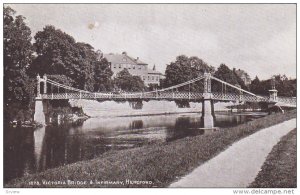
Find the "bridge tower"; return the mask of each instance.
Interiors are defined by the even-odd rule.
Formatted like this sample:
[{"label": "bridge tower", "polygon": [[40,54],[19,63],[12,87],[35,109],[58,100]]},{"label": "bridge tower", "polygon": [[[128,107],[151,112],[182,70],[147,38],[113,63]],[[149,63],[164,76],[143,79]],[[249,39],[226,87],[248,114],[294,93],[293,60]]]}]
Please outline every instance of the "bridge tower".
[{"label": "bridge tower", "polygon": [[277,102],[277,92],[278,92],[275,87],[275,78],[273,75],[271,82],[271,89],[269,91],[270,95],[269,100],[272,102]]},{"label": "bridge tower", "polygon": [[41,91],[41,83],[43,83],[43,91],[42,93],[47,93],[47,77],[45,74],[42,79],[38,74],[37,79],[37,95],[35,99],[35,106],[34,121],[40,124],[45,125],[46,125],[46,122],[47,106],[48,108],[46,100],[43,100],[42,98]]},{"label": "bridge tower", "polygon": [[214,108],[213,99],[211,89],[211,74],[209,73],[204,73],[204,90],[202,104],[202,111],[201,122],[203,123],[203,127],[206,128],[213,128],[214,126],[214,117],[215,119]]}]

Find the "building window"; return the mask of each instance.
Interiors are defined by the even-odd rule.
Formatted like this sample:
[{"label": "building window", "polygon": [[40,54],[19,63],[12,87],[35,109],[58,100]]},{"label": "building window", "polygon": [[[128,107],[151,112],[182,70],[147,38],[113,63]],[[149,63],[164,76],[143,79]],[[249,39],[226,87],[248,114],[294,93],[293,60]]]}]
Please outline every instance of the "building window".
[{"label": "building window", "polygon": [[133,65],[133,69],[135,69],[135,65]]},{"label": "building window", "polygon": [[157,76],[156,79],[157,82],[159,80]]},{"label": "building window", "polygon": [[122,68],[122,66],[123,65],[119,64],[119,68]]},{"label": "building window", "polygon": [[114,64],[113,68],[116,68],[116,64]]},{"label": "building window", "polygon": [[150,80],[150,76],[148,76],[148,80]]}]

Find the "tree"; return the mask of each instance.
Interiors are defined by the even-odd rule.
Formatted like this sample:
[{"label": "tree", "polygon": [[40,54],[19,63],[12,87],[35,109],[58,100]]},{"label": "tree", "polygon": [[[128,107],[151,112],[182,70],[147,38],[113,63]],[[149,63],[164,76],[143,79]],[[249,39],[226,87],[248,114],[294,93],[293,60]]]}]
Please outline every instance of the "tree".
[{"label": "tree", "polygon": [[73,81],[73,87],[90,91],[98,91],[109,90],[112,86],[111,78],[112,74],[108,62],[101,57],[99,53],[97,53],[91,45],[81,42],[76,42],[73,37],[52,26],[46,26],[43,30],[38,32],[35,36],[36,41],[34,44],[38,57],[34,60],[31,71],[32,75],[40,74],[57,75],[63,74],[71,80]]},{"label": "tree", "polygon": [[122,90],[129,92],[142,91],[144,91],[145,87],[144,83],[139,76],[133,76],[129,73],[127,69],[125,67],[125,69],[121,71],[117,74],[115,79],[114,82],[116,86],[117,87]]},{"label": "tree", "polygon": [[111,78],[113,74],[112,70],[111,70],[109,62],[104,58],[102,58],[98,53],[98,60],[96,61],[95,68],[95,90],[98,91],[111,91],[113,88],[113,82]]},{"label": "tree", "polygon": [[[296,95],[296,79],[289,79],[284,75],[282,75],[278,74],[280,75],[276,75],[272,76],[275,78],[275,87],[277,91],[278,89],[278,96],[282,96],[295,97]],[[253,93],[263,95],[269,95],[269,91],[272,87],[272,79],[262,80],[260,81],[257,76],[251,83],[250,88]]]},{"label": "tree", "polygon": [[[232,70],[226,65],[222,63],[214,74],[214,77],[219,78],[219,79],[236,86],[245,89],[247,89],[240,77]],[[225,86],[222,86],[222,84],[218,82],[213,80],[212,83],[212,91],[219,92],[225,92]],[[226,92],[237,92],[236,89],[234,89],[230,87],[226,87]]]},{"label": "tree", "polygon": [[[163,83],[165,88],[166,87],[167,87],[182,83],[193,79],[198,77],[204,73],[205,72],[213,72],[214,68],[206,63],[202,60],[197,57],[190,57],[190,58],[184,55],[181,55],[177,57],[175,62],[172,62],[168,65],[167,66],[165,74],[166,74],[166,77]],[[203,89],[203,85],[201,85],[198,83],[194,83],[189,86],[185,86],[180,89],[181,90],[186,91],[190,90],[191,91],[198,91]]]},{"label": "tree", "polygon": [[94,91],[95,79],[95,64],[97,60],[97,57],[95,51],[94,53],[94,48],[90,45],[86,43],[82,43],[80,42],[75,44],[79,52],[79,57],[78,61],[80,69],[83,74],[81,74],[81,81],[79,85],[79,88],[89,91]]},{"label": "tree", "polygon": [[58,29],[58,30],[53,26],[46,26],[43,30],[38,32],[35,36],[35,41],[34,45],[36,49],[37,57],[34,61],[32,67],[32,71],[35,76],[38,72],[41,75],[45,74],[54,75],[63,74],[75,81],[75,87],[82,87],[82,83],[84,76],[83,68],[82,64],[82,59],[80,55],[80,49],[76,43],[74,38]]},{"label": "tree", "polygon": [[4,107],[6,116],[4,117],[8,120],[11,120],[15,113],[12,112],[15,110],[28,110],[31,101],[33,97],[34,89],[33,80],[30,79],[27,74],[27,70],[29,67],[33,57],[33,47],[31,43],[31,31],[29,27],[25,24],[25,17],[21,16],[22,15],[15,16],[16,12],[8,6],[4,8],[4,74]]},{"label": "tree", "polygon": [[293,81],[288,79],[286,76],[287,75],[279,75],[281,74],[273,76],[275,77],[275,87],[278,91],[278,96],[287,96],[291,97],[292,96],[296,96],[296,89],[295,82],[293,85]]},{"label": "tree", "polygon": [[260,94],[262,93],[258,93],[261,91],[260,81],[258,77],[256,76],[254,80],[251,81],[250,87],[250,91],[254,93]]}]

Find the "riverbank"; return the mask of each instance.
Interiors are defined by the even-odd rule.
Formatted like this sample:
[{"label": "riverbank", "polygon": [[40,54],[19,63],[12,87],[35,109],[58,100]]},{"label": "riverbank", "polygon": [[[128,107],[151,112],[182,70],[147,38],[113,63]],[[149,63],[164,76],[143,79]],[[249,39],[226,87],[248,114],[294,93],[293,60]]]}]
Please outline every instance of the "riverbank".
[{"label": "riverbank", "polygon": [[296,152],[297,146],[297,133],[296,129],[295,129],[285,136],[281,138],[280,142],[274,146],[272,150],[268,156],[261,170],[257,176],[255,180],[249,187],[256,188],[297,188],[297,150]]},{"label": "riverbank", "polygon": [[292,120],[285,121],[281,123],[261,130],[238,141],[234,143],[227,149],[208,161],[193,170],[193,171],[177,181],[171,184],[170,187],[207,187],[212,188],[217,187],[230,187],[239,188],[248,187],[250,183],[254,181],[272,148],[277,144],[281,137],[287,134],[296,127],[296,119],[290,119]]},{"label": "riverbank", "polygon": [[[143,147],[119,151],[114,151],[108,152],[90,161],[84,161],[48,170],[38,174],[30,175],[10,181],[5,187],[166,187],[171,183],[218,154],[223,151],[233,143],[259,130],[282,122],[296,117],[296,111],[292,111],[284,114],[276,114],[268,116],[231,128],[227,128],[193,137],[188,137],[178,140],[172,142],[149,145]],[[68,184],[68,181],[85,181],[86,183],[76,185]],[[142,182],[133,182],[135,181],[144,181]]]},{"label": "riverbank", "polygon": [[[146,101],[135,102],[123,101],[124,102],[106,101],[101,102],[94,100],[69,100],[70,107],[76,107],[82,109],[83,113],[91,117],[108,117],[131,116],[143,116],[150,115],[182,113],[194,113],[202,111],[202,102],[189,102],[187,107],[180,105],[174,101],[169,101],[165,100],[159,101],[154,100]],[[224,111],[228,112],[233,111],[238,111],[234,109],[227,108],[236,104],[232,102],[215,102],[214,105],[214,111]],[[258,109],[254,111],[259,111]]]}]

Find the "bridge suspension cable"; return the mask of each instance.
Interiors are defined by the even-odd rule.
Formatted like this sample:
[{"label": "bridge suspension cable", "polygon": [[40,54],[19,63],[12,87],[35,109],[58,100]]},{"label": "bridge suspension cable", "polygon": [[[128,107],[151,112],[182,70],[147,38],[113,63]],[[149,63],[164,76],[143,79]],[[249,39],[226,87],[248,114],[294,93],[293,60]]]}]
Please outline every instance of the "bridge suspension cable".
[{"label": "bridge suspension cable", "polygon": [[213,76],[210,77],[215,80],[224,84],[225,84],[225,87],[227,85],[238,90],[248,94],[256,97],[259,98],[263,99],[263,97],[262,97],[250,92],[243,89],[235,86],[219,79]]},{"label": "bridge suspension cable", "polygon": [[[177,89],[180,87],[186,86],[201,80],[205,77],[204,76],[200,76],[200,77],[195,78],[191,80],[169,87],[162,89],[145,92],[142,94],[146,94],[153,93],[162,92],[170,90]],[[55,86],[59,88],[63,88],[63,89],[72,91],[84,93],[88,93],[91,94],[96,92],[92,92],[84,90],[79,89],[62,84],[57,82],[50,79],[47,79],[47,82],[50,84]],[[140,93],[139,91],[138,93],[134,93],[128,94],[126,95],[135,95]],[[97,92],[97,94],[103,94],[105,93],[101,93]],[[190,86],[189,89],[190,91]]]},{"label": "bridge suspension cable", "polygon": [[55,86],[63,88],[69,90],[78,92],[91,93],[93,92],[91,92],[75,88],[62,84],[59,83],[51,80],[49,79],[47,79],[47,82]]},{"label": "bridge suspension cable", "polygon": [[205,77],[203,76],[199,76],[201,77],[198,77],[194,79],[187,81],[183,83],[178,84],[173,86],[158,90],[154,91],[144,92],[144,94],[152,93],[157,91],[160,92],[166,91],[178,88],[184,86],[188,85],[201,80]]}]

